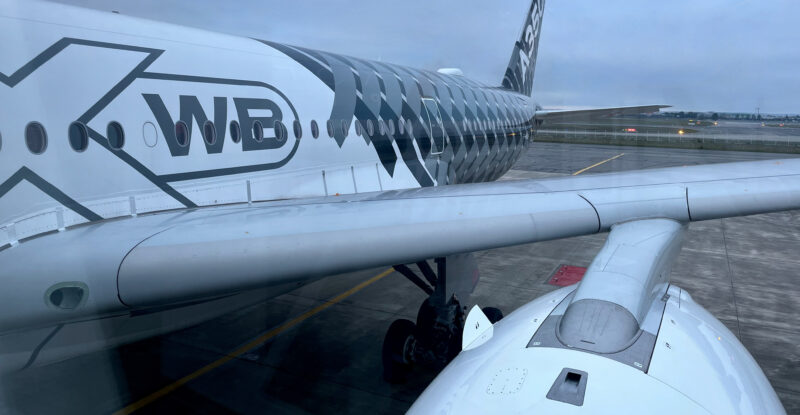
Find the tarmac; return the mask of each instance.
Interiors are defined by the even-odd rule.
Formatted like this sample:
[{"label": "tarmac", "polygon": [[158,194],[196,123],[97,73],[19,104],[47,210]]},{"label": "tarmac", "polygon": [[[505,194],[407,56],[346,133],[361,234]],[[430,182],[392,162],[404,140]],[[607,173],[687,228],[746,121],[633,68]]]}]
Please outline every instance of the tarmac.
[{"label": "tarmac", "polygon": [[537,139],[541,142],[630,146],[717,150],[731,150],[751,152],[781,153],[800,154],[800,125],[793,123],[786,123],[784,127],[779,127],[780,121],[765,121],[763,126],[761,121],[745,121],[721,120],[715,125],[706,119],[702,125],[690,125],[686,119],[623,117],[592,121],[545,124],[537,130]]},{"label": "tarmac", "polygon": [[[168,413],[404,413],[436,374],[417,368],[404,385],[384,383],[381,374],[381,348],[384,335],[393,320],[403,318],[413,319],[426,294],[398,273],[379,268],[325,278],[284,295],[255,304],[194,327],[103,352],[94,353],[19,373],[9,387],[0,408],[19,413]],[[789,413],[800,413],[800,293],[798,273],[800,258],[796,251],[800,241],[800,210],[691,224],[684,246],[672,275],[672,282],[684,289],[736,334],[761,366]],[[477,252],[481,278],[469,303],[499,307],[506,313],[556,288],[547,282],[560,265],[588,266],[605,241],[606,234],[600,234]],[[649,168],[792,157],[782,154],[548,143],[534,143],[503,179],[547,177],[574,173],[600,162],[582,174]]]}]

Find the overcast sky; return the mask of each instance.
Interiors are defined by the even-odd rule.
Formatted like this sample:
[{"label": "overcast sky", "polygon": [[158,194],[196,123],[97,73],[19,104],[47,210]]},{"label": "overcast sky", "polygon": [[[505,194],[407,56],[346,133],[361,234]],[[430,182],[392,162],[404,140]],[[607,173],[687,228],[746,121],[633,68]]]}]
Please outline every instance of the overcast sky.
[{"label": "overcast sky", "polygon": [[[759,106],[762,113],[800,113],[800,0],[673,0],[669,1],[591,0],[547,0],[534,87],[535,100],[545,107],[669,104],[681,110],[702,110],[752,112]],[[399,2],[381,2],[373,0],[278,1],[256,0],[58,0],[68,3],[202,28],[434,70],[440,67],[460,67],[465,75],[494,85],[500,82],[529,5],[529,0],[406,0]]]}]

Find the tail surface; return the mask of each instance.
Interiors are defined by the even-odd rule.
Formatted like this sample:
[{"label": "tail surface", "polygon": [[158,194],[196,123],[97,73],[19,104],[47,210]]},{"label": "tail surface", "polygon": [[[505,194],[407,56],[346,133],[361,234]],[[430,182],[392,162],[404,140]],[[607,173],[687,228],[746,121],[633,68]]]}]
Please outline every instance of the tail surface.
[{"label": "tail surface", "polygon": [[502,87],[530,96],[532,88],[539,39],[541,31],[541,24],[544,8],[545,0],[533,0],[519,39],[515,43],[514,49],[502,82]]}]

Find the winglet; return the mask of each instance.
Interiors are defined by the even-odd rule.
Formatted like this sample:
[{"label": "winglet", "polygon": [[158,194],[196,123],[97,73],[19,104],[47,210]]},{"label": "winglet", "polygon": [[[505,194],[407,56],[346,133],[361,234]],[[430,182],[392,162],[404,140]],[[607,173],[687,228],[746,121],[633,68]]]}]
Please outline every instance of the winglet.
[{"label": "winglet", "polygon": [[493,325],[477,304],[470,311],[466,319],[462,339],[462,350],[468,350],[473,349],[487,342],[493,335]]}]

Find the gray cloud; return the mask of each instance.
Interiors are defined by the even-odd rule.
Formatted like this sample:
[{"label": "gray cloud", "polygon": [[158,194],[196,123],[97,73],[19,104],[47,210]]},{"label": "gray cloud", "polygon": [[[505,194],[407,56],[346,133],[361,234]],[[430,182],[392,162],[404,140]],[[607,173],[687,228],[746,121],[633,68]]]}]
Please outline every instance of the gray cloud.
[{"label": "gray cloud", "polygon": [[[534,88],[536,100],[546,106],[593,106],[665,103],[684,109],[752,112],[757,105],[763,112],[800,113],[800,32],[797,28],[800,3],[792,0],[674,0],[667,2],[633,2],[621,0],[548,0],[546,7]],[[461,67],[467,76],[495,85],[500,82],[529,4],[529,0],[505,0],[500,2],[441,0],[411,0],[389,3],[361,0],[274,2],[254,0],[226,1],[176,0],[58,0],[67,3],[217,31],[270,40],[434,70],[440,67]]]}]

